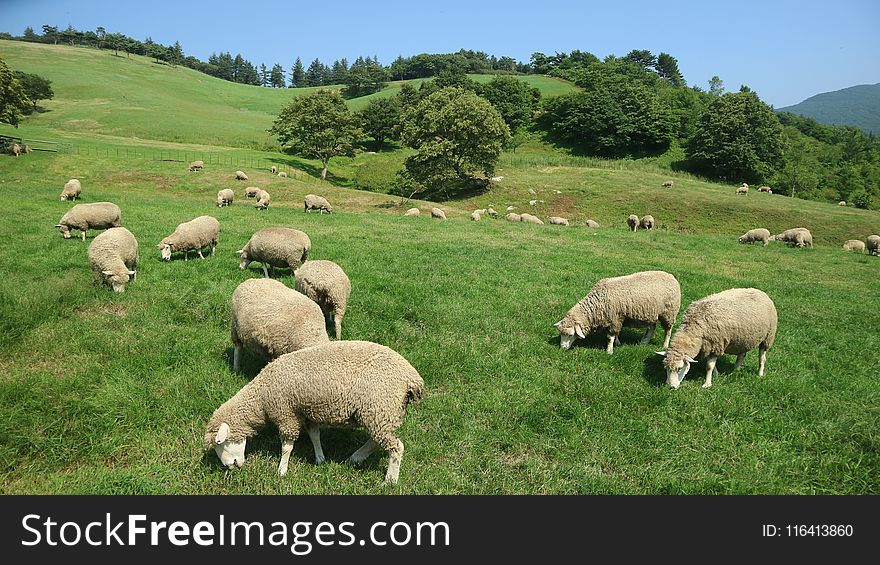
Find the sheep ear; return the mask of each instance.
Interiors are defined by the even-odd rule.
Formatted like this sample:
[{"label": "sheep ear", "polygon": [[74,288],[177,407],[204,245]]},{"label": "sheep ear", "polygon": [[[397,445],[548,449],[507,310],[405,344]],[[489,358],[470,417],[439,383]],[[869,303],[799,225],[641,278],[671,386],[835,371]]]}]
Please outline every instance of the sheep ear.
[{"label": "sheep ear", "polygon": [[243,249],[241,250],[239,250],[234,253],[239,255],[243,253]]},{"label": "sheep ear", "polygon": [[215,443],[219,445],[226,441],[228,437],[229,431],[229,427],[227,423],[223,422],[220,426],[215,437]]},{"label": "sheep ear", "polygon": [[575,325],[575,331],[578,336],[583,339],[585,338],[585,334],[583,328],[579,325]]},{"label": "sheep ear", "polygon": [[114,274],[113,271],[108,270],[104,270],[103,272],[102,270],[102,274],[106,276],[111,276]]},{"label": "sheep ear", "polygon": [[696,362],[692,357],[685,355],[683,359],[689,363],[696,363]]},{"label": "sheep ear", "polygon": [[564,320],[561,320],[553,324],[553,328],[554,327],[558,329],[560,328],[563,321]]},{"label": "sheep ear", "polygon": [[662,357],[665,357],[667,353],[666,351],[657,351],[656,354]]},{"label": "sheep ear", "polygon": [[57,224],[53,227],[59,228],[64,227],[60,224]]}]

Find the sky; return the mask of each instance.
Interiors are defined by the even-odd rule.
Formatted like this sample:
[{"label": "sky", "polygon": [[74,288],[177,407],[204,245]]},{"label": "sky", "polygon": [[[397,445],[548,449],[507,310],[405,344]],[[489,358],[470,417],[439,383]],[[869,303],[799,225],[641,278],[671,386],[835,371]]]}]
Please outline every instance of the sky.
[{"label": "sky", "polygon": [[453,52],[464,48],[528,62],[532,53],[588,51],[602,58],[610,54],[622,56],[634,49],[647,49],[656,54],[664,51],[675,57],[688,84],[708,89],[708,79],[717,74],[730,92],[745,84],[776,108],[792,105],[818,93],[880,82],[880,3],[876,0],[836,0],[832,2],[775,0],[695,1],[611,1],[510,0],[506,1],[448,0],[435,2],[390,0],[368,1],[309,1],[151,0],[136,2],[113,0],[0,0],[0,30],[20,36],[28,25],[40,34],[44,24],[90,31],[102,25],[108,32],[120,32],[140,40],[148,37],[167,46],[179,40],[186,54],[205,60],[214,52],[239,53],[256,65],[279,63],[288,71],[298,55],[306,66],[316,57],[326,64],[345,57],[351,62],[359,56],[377,56],[382,64],[389,64],[399,55]]}]

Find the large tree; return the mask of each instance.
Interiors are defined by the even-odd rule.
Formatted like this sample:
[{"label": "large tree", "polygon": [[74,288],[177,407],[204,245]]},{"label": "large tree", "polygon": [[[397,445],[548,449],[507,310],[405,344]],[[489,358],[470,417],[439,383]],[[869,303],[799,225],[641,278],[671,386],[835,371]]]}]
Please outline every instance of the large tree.
[{"label": "large tree", "polygon": [[373,93],[383,89],[390,77],[389,72],[374,59],[358,57],[348,70],[345,80],[345,95],[350,98],[361,96]]},{"label": "large tree", "polygon": [[498,76],[479,88],[478,93],[490,102],[497,109],[512,132],[516,131],[530,122],[540,100],[540,94],[539,90],[512,76]]},{"label": "large tree", "polygon": [[37,107],[37,103],[41,100],[52,99],[54,95],[50,80],[35,74],[26,73],[19,71],[14,71],[15,77],[21,85],[27,97],[32,102],[32,111],[36,111]]},{"label": "large tree", "polygon": [[685,86],[686,83],[679,69],[677,59],[666,53],[660,53],[657,59],[656,70],[660,77],[674,86]]},{"label": "large tree", "polygon": [[291,70],[289,87],[301,88],[306,86],[306,79],[305,70],[300,57],[297,57],[295,62]]},{"label": "large tree", "polygon": [[17,127],[21,119],[29,108],[29,101],[22,86],[16,78],[13,72],[1,58],[0,61],[0,123],[5,123]]},{"label": "large tree", "polygon": [[338,91],[320,90],[312,94],[294,98],[280,113],[269,132],[277,135],[280,143],[287,146],[291,153],[303,155],[307,157],[319,159],[322,164],[321,180],[325,180],[330,159],[337,155],[353,155],[354,144],[362,133],[358,125],[358,119],[347,107]]},{"label": "large tree", "polygon": [[400,102],[397,97],[391,98],[378,98],[373,100],[359,112],[364,132],[375,139],[379,149],[384,144],[385,140],[393,137],[400,121]]},{"label": "large tree", "polygon": [[270,78],[269,82],[270,86],[278,88],[285,88],[285,79],[283,67],[279,64],[276,63],[272,68],[270,72]]}]

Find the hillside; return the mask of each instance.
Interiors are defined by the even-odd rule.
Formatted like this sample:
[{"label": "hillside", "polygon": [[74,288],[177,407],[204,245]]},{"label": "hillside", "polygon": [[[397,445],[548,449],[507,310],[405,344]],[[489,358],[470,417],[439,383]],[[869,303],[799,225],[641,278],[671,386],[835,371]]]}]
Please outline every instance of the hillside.
[{"label": "hillside", "polygon": [[822,123],[833,125],[845,125],[858,127],[868,133],[880,134],[880,83],[855,86],[831,92],[823,93],[813,96],[796,105],[776,109],[780,112],[789,112],[813,118]]}]

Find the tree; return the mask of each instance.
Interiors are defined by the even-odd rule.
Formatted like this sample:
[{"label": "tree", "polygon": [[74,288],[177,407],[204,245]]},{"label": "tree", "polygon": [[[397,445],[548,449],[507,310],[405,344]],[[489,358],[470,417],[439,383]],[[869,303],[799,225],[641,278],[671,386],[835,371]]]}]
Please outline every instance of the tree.
[{"label": "tree", "polygon": [[347,76],[345,82],[345,96],[351,98],[366,95],[379,91],[385,86],[390,77],[389,72],[376,61],[369,58],[358,57],[348,70]]},{"label": "tree", "polygon": [[708,81],[709,87],[709,94],[715,96],[719,96],[724,94],[724,89],[723,82],[716,74]]},{"label": "tree", "polygon": [[25,94],[32,104],[32,108],[31,112],[36,111],[38,101],[42,100],[51,99],[55,96],[51,86],[51,81],[39,75],[26,73],[19,71],[14,71],[14,75],[23,89]]},{"label": "tree", "polygon": [[294,98],[279,114],[269,131],[277,136],[282,146],[288,145],[290,152],[321,160],[322,166],[321,179],[325,180],[330,158],[340,155],[352,155],[355,142],[362,133],[357,124],[358,118],[350,112],[338,91],[320,90],[312,94]]},{"label": "tree", "polygon": [[334,61],[331,73],[331,84],[345,84],[347,81],[349,70],[349,66],[346,58],[341,58],[343,59]]},{"label": "tree", "polygon": [[393,137],[400,121],[400,101],[396,98],[380,98],[372,100],[368,105],[359,112],[359,116],[361,120],[363,129],[365,133],[376,140],[377,146],[381,147],[386,140]]},{"label": "tree", "polygon": [[416,186],[415,192],[429,188],[439,188],[443,190],[456,182],[473,180],[476,175],[492,176],[503,147],[510,139],[510,131],[497,110],[487,101],[468,90],[457,88],[444,88],[424,98],[413,108],[408,109],[402,119],[402,140],[408,146],[417,150],[416,154],[406,158],[403,180]]},{"label": "tree", "polygon": [[649,50],[632,50],[622,59],[624,59],[635,63],[647,70],[654,70],[658,63],[657,57],[652,54]]},{"label": "tree", "polygon": [[512,132],[517,130],[530,122],[540,99],[540,91],[520,80],[511,76],[498,76],[479,89],[478,94],[489,101],[497,109]]},{"label": "tree", "polygon": [[657,59],[656,71],[661,78],[674,86],[685,86],[686,83],[678,67],[678,63],[676,59],[667,53],[660,53]]},{"label": "tree", "polygon": [[166,50],[168,60],[172,65],[176,65],[182,63],[184,59],[184,53],[179,41],[175,41],[174,45]]},{"label": "tree", "polygon": [[323,80],[325,72],[325,67],[317,57],[310,65],[306,71],[305,76],[305,86],[314,87],[323,85]]},{"label": "tree", "polygon": [[58,29],[56,26],[42,25],[43,35],[48,41],[52,41],[54,45],[57,44],[58,38]]},{"label": "tree", "polygon": [[37,36],[34,31],[32,27],[27,26],[23,33],[23,39],[26,41],[37,41]]},{"label": "tree", "polygon": [[285,79],[283,67],[279,64],[276,63],[272,68],[270,74],[270,78],[269,82],[270,86],[277,88],[285,88]]},{"label": "tree", "polygon": [[260,64],[260,86],[267,86],[269,83],[269,73],[265,64]]},{"label": "tree", "polygon": [[29,101],[22,86],[15,77],[13,72],[1,58],[0,61],[0,123],[5,123],[17,127],[21,119],[29,108]]},{"label": "tree", "polygon": [[299,56],[296,60],[292,68],[290,78],[290,87],[300,88],[306,86],[305,70]]}]

